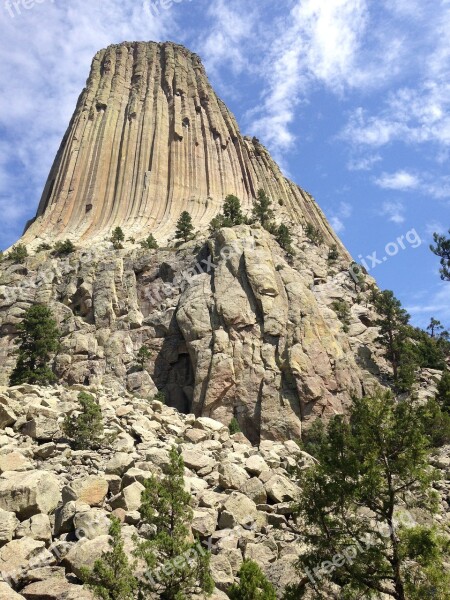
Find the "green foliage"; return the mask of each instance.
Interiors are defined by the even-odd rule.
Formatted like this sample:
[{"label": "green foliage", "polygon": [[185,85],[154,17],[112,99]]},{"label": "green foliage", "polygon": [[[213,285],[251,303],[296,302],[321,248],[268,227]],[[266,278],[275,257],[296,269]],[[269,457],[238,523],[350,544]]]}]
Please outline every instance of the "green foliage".
[{"label": "green foliage", "polygon": [[25,260],[28,256],[28,250],[24,244],[20,243],[14,246],[13,246],[11,250],[8,254],[8,259],[15,263],[21,264],[25,262]]},{"label": "green foliage", "polygon": [[433,253],[437,255],[440,259],[441,269],[440,268],[441,279],[444,280],[450,281],[450,236],[448,239],[443,235],[437,234],[439,233],[434,233],[434,238],[435,246],[431,245],[430,248]]},{"label": "green foliage", "polygon": [[350,320],[351,314],[348,305],[345,301],[339,300],[335,300],[331,305],[332,308],[336,313],[339,319],[343,325],[343,331],[347,333],[349,330]]},{"label": "green foliage", "polygon": [[256,221],[260,222],[263,227],[267,227],[269,223],[274,217],[274,212],[272,208],[272,202],[263,189],[260,189],[257,194],[257,198],[254,202],[252,212],[253,216]]},{"label": "green foliage", "polygon": [[130,564],[127,554],[124,548],[124,542],[122,536],[122,527],[120,521],[116,517],[112,517],[109,532],[110,538],[109,542],[110,548],[109,552],[104,552],[101,557],[95,561],[93,569],[82,568],[82,580],[93,593],[95,597],[104,600],[133,600],[138,587],[138,582],[133,573],[134,564]]},{"label": "green foliage", "polygon": [[42,251],[47,251],[51,250],[52,246],[47,243],[44,242],[40,243],[36,250],[37,253],[44,252]]},{"label": "green foliage", "polygon": [[437,389],[436,400],[444,411],[450,415],[450,371],[446,369],[443,373],[441,379],[438,384]]},{"label": "green foliage", "polygon": [[[374,293],[374,303],[375,309],[380,316],[374,323],[379,327],[380,334],[377,340],[386,349],[386,357],[392,364],[394,376],[394,382],[398,387],[398,391],[406,391],[399,377],[399,373],[402,356],[404,353],[406,341],[410,332],[408,325],[410,317],[408,313],[402,308],[400,301],[396,299],[392,291],[386,290]],[[408,360],[411,354],[408,350]],[[406,369],[406,361],[404,364]]]},{"label": "green foliage", "polygon": [[241,432],[241,429],[238,421],[236,417],[233,417],[228,427],[230,435],[235,435],[233,434]]},{"label": "green foliage", "polygon": [[422,330],[418,328],[409,327],[407,332],[413,346],[413,350],[416,356],[416,361],[420,367],[425,368],[440,369],[444,369],[446,365],[446,358],[449,354],[449,347],[450,345],[446,339],[435,333],[434,337],[432,337]]},{"label": "green foliage", "polygon": [[430,399],[427,403],[420,407],[421,415],[421,420],[423,424],[425,433],[427,435],[431,447],[436,448],[446,445],[450,443],[450,414],[444,410],[437,399]]},{"label": "green foliage", "polygon": [[224,216],[221,214],[219,214],[211,220],[209,226],[209,230],[211,234],[212,234],[221,229],[222,228],[227,226],[224,222]]},{"label": "green foliage", "polygon": [[154,237],[151,233],[145,240],[141,242],[141,247],[143,248],[152,250],[153,249],[158,249],[159,246],[158,243]]},{"label": "green foliage", "polygon": [[313,224],[309,223],[308,222],[305,228],[305,234],[308,239],[314,244],[318,246],[322,245],[324,241],[323,235],[319,228],[315,227]]},{"label": "green foliage", "polygon": [[18,328],[18,335],[16,342],[19,346],[17,351],[18,359],[10,378],[10,385],[14,386],[25,383],[47,385],[54,382],[56,378],[50,367],[52,357],[59,347],[60,332],[49,308],[40,304],[32,306],[26,310],[24,317]]},{"label": "green foliage", "polygon": [[142,592],[154,593],[164,600],[188,600],[196,593],[202,591],[209,594],[214,588],[209,566],[210,556],[198,542],[194,543],[190,540],[190,527],[194,514],[190,506],[191,496],[184,488],[184,462],[175,447],[170,450],[170,463],[162,480],[153,476],[144,482],[145,488],[142,495],[141,515],[145,524],[150,525],[148,538],[144,541],[137,541],[136,555],[146,563],[147,568],[146,579],[140,586]]},{"label": "green foliage", "polygon": [[164,392],[160,390],[155,395],[153,399],[154,400],[161,402],[162,404],[166,404],[166,397]]},{"label": "green foliage", "polygon": [[273,586],[267,579],[261,569],[256,562],[246,559],[241,566],[238,574],[239,580],[239,584],[233,584],[227,593],[228,597],[232,600],[276,600],[277,597]]},{"label": "green foliage", "polygon": [[122,243],[125,239],[125,235],[122,229],[118,226],[113,231],[110,240],[113,244],[113,245],[116,250],[123,249],[123,247]]},{"label": "green foliage", "polygon": [[64,241],[60,241],[56,242],[54,249],[52,252],[53,255],[58,257],[62,256],[66,256],[74,252],[76,248],[75,247],[71,240],[66,240]]},{"label": "green foliage", "polygon": [[321,418],[317,418],[312,424],[308,430],[302,433],[302,439],[300,445],[303,450],[312,456],[316,457],[321,447],[325,440],[326,434],[326,428]]},{"label": "green foliage", "polygon": [[73,444],[76,449],[94,449],[102,446],[104,428],[103,425],[102,413],[99,405],[96,401],[93,396],[82,391],[78,396],[79,403],[82,410],[77,414],[66,415],[62,428],[65,435],[69,438],[73,440]]},{"label": "green foliage", "polygon": [[182,241],[186,242],[190,240],[193,236],[194,227],[193,227],[191,215],[187,211],[183,211],[177,223],[177,228],[175,234],[175,238]]},{"label": "green foliage", "polygon": [[151,358],[151,353],[149,349],[145,346],[141,346],[141,347],[138,352],[137,357],[137,361],[141,368],[141,370],[144,370],[145,363]]},{"label": "green foliage", "polygon": [[[380,391],[372,397],[354,400],[348,418],[339,415],[332,418],[324,435],[316,436],[315,454],[319,462],[306,471],[302,471],[302,495],[296,512],[302,521],[305,549],[299,557],[298,567],[301,583],[288,591],[286,598],[303,598],[312,587],[312,578],[316,583],[316,597],[325,597],[331,586],[337,584],[341,589],[339,598],[379,598],[383,593],[397,600],[407,599],[411,569],[426,579],[428,564],[419,553],[405,549],[405,539],[409,534],[397,519],[401,511],[419,507],[425,512],[432,512],[436,505],[436,495],[431,488],[436,476],[428,464],[428,440],[424,430],[421,410],[409,401],[396,401],[387,393]],[[435,551],[434,564],[436,580],[441,583],[446,577],[441,553]]]},{"label": "green foliage", "polygon": [[440,321],[435,319],[436,318],[431,318],[430,323],[427,327],[427,331],[429,332],[431,338],[433,338],[437,336],[439,336],[440,332],[443,332],[444,328],[441,322]]},{"label": "green foliage", "polygon": [[287,252],[291,255],[294,255],[295,253],[292,247],[292,236],[289,229],[286,225],[282,224],[276,229],[275,236],[277,241],[280,246]]},{"label": "green foliage", "polygon": [[245,219],[242,213],[240,200],[236,196],[232,195],[228,195],[225,199],[223,207],[223,215],[224,219],[227,224],[226,226],[231,226],[240,225],[244,223]]},{"label": "green foliage", "polygon": [[339,258],[339,254],[336,243],[329,248],[328,257],[328,262],[331,263],[336,262]]}]

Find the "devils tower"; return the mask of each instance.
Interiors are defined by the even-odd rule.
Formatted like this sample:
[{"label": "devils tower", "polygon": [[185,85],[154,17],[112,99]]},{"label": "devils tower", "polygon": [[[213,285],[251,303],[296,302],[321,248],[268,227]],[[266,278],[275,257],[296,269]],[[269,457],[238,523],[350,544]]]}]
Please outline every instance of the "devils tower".
[{"label": "devils tower", "polygon": [[24,241],[71,238],[75,240],[102,239],[117,225],[138,239],[151,232],[160,240],[165,240],[173,231],[174,224],[183,210],[190,211],[197,227],[206,227],[219,210],[226,195],[233,194],[240,198],[244,209],[250,209],[258,189],[263,188],[279,205],[279,213],[294,223],[312,222],[330,243],[340,244],[317,205],[307,193],[285,178],[267,151],[256,138],[243,137],[233,116],[211,87],[200,58],[183,47],[172,43],[137,43],[114,45],[97,53],[93,61],[90,74],[50,172],[34,221],[27,230]]},{"label": "devils tower", "polygon": [[[50,305],[63,335],[53,369],[62,384],[102,387],[152,397],[160,391],[169,406],[184,412],[216,419],[227,425],[234,417],[250,440],[299,438],[316,417],[344,411],[353,397],[368,389],[379,370],[380,356],[366,294],[349,274],[351,258],[312,197],[285,177],[257,138],[243,137],[232,114],[213,91],[199,57],[174,43],[135,43],[115,45],[96,53],[89,76],[52,167],[34,220],[29,223],[21,241],[31,250],[24,269],[10,268],[2,272],[0,316],[0,361],[5,365],[0,382],[5,384],[15,364],[14,339],[25,308],[36,302]],[[263,189],[272,201],[274,216],[271,233],[257,223],[224,228],[211,235],[207,226],[219,212],[227,194],[239,197],[243,211],[249,216],[259,189]],[[180,212],[191,213],[197,234],[194,240],[180,246],[173,239]],[[282,222],[290,226],[295,252],[289,255],[277,242],[273,233]],[[65,258],[55,258],[50,247],[57,240],[71,240],[77,250]],[[121,226],[126,238],[123,249],[113,248],[110,239],[113,228]],[[151,234],[160,242],[159,250],[143,249],[139,243]],[[147,348],[144,365],[136,361],[142,347]],[[346,308],[345,324],[334,305]]]}]

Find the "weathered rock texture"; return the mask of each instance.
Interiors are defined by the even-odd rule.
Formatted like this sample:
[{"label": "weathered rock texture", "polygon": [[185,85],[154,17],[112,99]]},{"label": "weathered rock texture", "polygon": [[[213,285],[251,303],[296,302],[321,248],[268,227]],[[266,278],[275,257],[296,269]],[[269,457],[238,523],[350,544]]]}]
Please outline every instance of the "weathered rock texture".
[{"label": "weathered rock texture", "polygon": [[90,74],[47,181],[34,223],[27,232],[23,240],[29,244],[39,240],[104,238],[118,225],[137,238],[153,233],[158,240],[165,240],[173,234],[174,224],[183,210],[190,211],[197,227],[206,227],[219,210],[226,195],[235,193],[248,211],[259,188],[264,188],[276,202],[281,201],[278,213],[296,223],[310,222],[319,228],[330,243],[341,245],[311,196],[286,179],[259,141],[242,136],[234,117],[212,89],[199,57],[181,46],[171,43],[124,43],[99,51],[93,61]]}]

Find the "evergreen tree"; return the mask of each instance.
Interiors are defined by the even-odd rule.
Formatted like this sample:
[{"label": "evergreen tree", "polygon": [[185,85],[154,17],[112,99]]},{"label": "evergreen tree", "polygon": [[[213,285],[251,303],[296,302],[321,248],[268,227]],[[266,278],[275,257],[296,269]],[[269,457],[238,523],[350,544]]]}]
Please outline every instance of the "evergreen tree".
[{"label": "evergreen tree", "polygon": [[19,243],[12,247],[11,251],[8,254],[8,258],[15,263],[21,264],[25,262],[25,260],[28,256],[28,250],[24,244]]},{"label": "evergreen tree", "polygon": [[450,371],[447,369],[445,369],[439,382],[437,388],[436,400],[439,404],[442,410],[450,415]]},{"label": "evergreen tree", "polygon": [[183,211],[177,223],[177,228],[175,234],[175,238],[181,240],[185,242],[189,241],[192,237],[194,229],[192,222],[192,218],[188,211]]},{"label": "evergreen tree", "polygon": [[349,326],[351,321],[351,314],[348,305],[345,301],[341,300],[337,300],[332,303],[331,306],[336,313],[339,319],[343,325],[343,330],[346,334],[349,330]]},{"label": "evergreen tree", "polygon": [[53,255],[58,257],[62,256],[66,256],[74,252],[76,248],[75,247],[71,240],[66,240],[64,241],[60,241],[56,242],[54,249],[52,253]]},{"label": "evergreen tree", "polygon": [[227,593],[230,600],[276,600],[277,597],[273,586],[268,580],[256,562],[245,559],[238,573],[239,583],[231,586]]},{"label": "evergreen tree", "polygon": [[170,450],[170,463],[161,481],[154,476],[145,481],[145,489],[142,494],[141,515],[144,522],[150,526],[148,539],[138,543],[136,555],[144,560],[147,566],[146,581],[141,584],[142,591],[156,594],[163,600],[187,600],[200,591],[210,594],[214,587],[209,566],[210,555],[202,547],[200,542],[194,543],[190,540],[190,526],[194,515],[190,507],[191,496],[184,488],[184,462],[175,447]]},{"label": "evergreen tree", "polygon": [[[409,401],[395,401],[389,393],[379,392],[372,397],[354,400],[348,418],[339,415],[332,418],[324,435],[316,438],[316,464],[306,471],[302,471],[302,496],[296,512],[303,524],[305,549],[299,558],[298,567],[301,583],[289,589],[284,598],[302,598],[312,589],[318,597],[337,596],[331,586],[340,585],[340,598],[378,598],[383,594],[395,600],[425,597],[430,575],[430,556],[433,555],[433,580],[436,588],[447,589],[450,579],[444,568],[442,540],[435,536],[432,529],[414,527],[407,529],[401,522],[402,511],[418,508],[430,514],[436,505],[436,496],[432,486],[436,476],[429,466],[428,440],[424,431],[421,409]],[[425,557],[418,552],[422,542],[428,544]],[[449,596],[436,596],[443,599]]]},{"label": "evergreen tree", "polygon": [[263,227],[267,227],[269,223],[274,217],[274,212],[272,208],[272,202],[266,194],[264,190],[260,189],[257,194],[257,198],[254,202],[252,212],[253,216],[256,221],[260,222]]},{"label": "evergreen tree", "polygon": [[427,330],[432,338],[438,336],[438,333],[444,330],[442,323],[434,318],[431,318],[430,323],[427,327]]},{"label": "evergreen tree", "polygon": [[328,262],[332,263],[337,261],[339,258],[339,254],[336,243],[335,245],[334,243],[330,248],[328,254]]},{"label": "evergreen tree", "polygon": [[122,242],[125,240],[125,236],[123,230],[118,226],[113,230],[111,238],[111,242],[112,242],[115,249],[118,250],[123,248]]},{"label": "evergreen tree", "polygon": [[210,221],[209,228],[210,233],[212,234],[219,230],[223,227],[227,226],[225,222],[224,217],[222,214],[218,214]]},{"label": "evergreen tree", "polygon": [[43,242],[41,243],[40,243],[36,250],[36,252],[49,251],[52,247],[47,243]]},{"label": "evergreen tree", "polygon": [[320,246],[324,241],[323,235],[320,230],[320,229],[316,227],[312,224],[311,223],[307,223],[305,230],[305,234],[306,236],[311,242],[317,246]]},{"label": "evergreen tree", "polygon": [[151,233],[145,240],[141,242],[141,247],[147,249],[158,249],[159,246],[158,243],[154,237]]},{"label": "evergreen tree", "polygon": [[431,245],[430,248],[433,253],[437,255],[440,259],[441,269],[440,268],[441,279],[445,280],[450,281],[450,236],[448,239],[443,235],[437,234],[439,233],[434,233],[434,238],[435,246]]},{"label": "evergreen tree", "polygon": [[17,353],[18,359],[10,378],[10,385],[14,386],[25,383],[47,385],[54,382],[56,378],[50,366],[52,357],[59,347],[60,332],[49,308],[40,304],[36,304],[27,309],[22,321],[18,326],[18,337],[16,342],[19,346]]},{"label": "evergreen tree", "polygon": [[138,350],[137,361],[142,369],[140,370],[144,370],[145,363],[149,360],[151,356],[151,352],[150,351],[146,346],[143,346]]},{"label": "evergreen tree", "polygon": [[111,549],[107,552],[103,553],[101,557],[95,561],[93,569],[82,568],[82,580],[93,593],[95,597],[104,600],[133,600],[138,587],[138,583],[136,578],[133,573],[133,569],[134,565],[130,564],[124,546],[124,542],[122,536],[122,527],[120,521],[116,517],[112,517],[109,532],[110,539],[109,544]]},{"label": "evergreen tree", "polygon": [[228,195],[225,199],[223,207],[223,215],[228,227],[229,226],[241,225],[244,221],[244,217],[242,213],[240,200],[236,196],[232,195]]},{"label": "evergreen tree", "polygon": [[399,371],[401,358],[408,332],[407,328],[410,316],[402,307],[400,301],[396,299],[392,291],[386,290],[375,294],[374,301],[375,308],[380,317],[375,323],[380,328],[380,334],[377,341],[381,343],[386,350],[386,356],[393,366],[394,380],[397,383],[399,379]]},{"label": "evergreen tree", "polygon": [[66,415],[62,428],[63,432],[69,438],[73,440],[74,447],[81,450],[101,447],[103,438],[104,429],[101,409],[98,403],[93,396],[82,391],[78,396],[79,403],[82,410],[77,414]]},{"label": "evergreen tree", "polygon": [[289,228],[285,224],[281,224],[277,229],[275,235],[277,241],[280,246],[287,252],[292,255],[294,252],[292,246],[292,237]]},{"label": "evergreen tree", "polygon": [[233,434],[241,432],[241,429],[238,421],[236,417],[233,417],[228,427],[230,435],[235,435]]}]

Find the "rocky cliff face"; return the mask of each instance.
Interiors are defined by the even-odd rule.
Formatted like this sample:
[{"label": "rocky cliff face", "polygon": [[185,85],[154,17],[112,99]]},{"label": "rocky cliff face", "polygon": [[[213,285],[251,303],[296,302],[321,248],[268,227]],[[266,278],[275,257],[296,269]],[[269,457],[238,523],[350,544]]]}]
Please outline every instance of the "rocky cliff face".
[{"label": "rocky cliff face", "polygon": [[[15,362],[14,339],[25,309],[33,302],[49,304],[57,318],[62,333],[61,348],[54,362],[59,381],[68,384],[101,385],[149,396],[163,390],[169,405],[183,412],[215,418],[227,424],[236,416],[250,441],[296,439],[315,417],[344,411],[353,394],[361,394],[372,385],[381,365],[367,293],[356,285],[349,272],[350,256],[329,226],[313,198],[285,178],[259,141],[242,137],[233,116],[213,92],[199,58],[176,44],[126,43],[100,51],[94,59],[90,75],[53,166],[36,217],[22,239],[32,254],[21,266],[5,260],[0,273],[0,383],[6,384]],[[218,213],[226,194],[237,194],[248,212],[259,188],[265,189],[273,201],[276,223],[290,222],[296,256],[288,256],[269,233],[257,225],[226,228],[212,236],[206,231],[210,220]],[[157,251],[140,249],[129,237],[140,239],[152,233],[164,244],[174,236],[175,224],[182,210],[191,212],[198,233],[193,241],[176,248],[171,244]],[[50,251],[32,253],[41,242],[71,238],[78,250],[65,258],[55,258]],[[127,237],[123,250],[115,250],[109,240],[113,226],[121,226]],[[347,302],[350,322],[344,327],[332,307],[335,300]],[[304,234],[308,222],[322,233],[323,242],[316,246]],[[151,353],[142,371],[136,362],[137,352],[145,344]],[[329,260],[329,249],[336,244],[333,260]]]},{"label": "rocky cliff face", "polygon": [[138,239],[152,232],[160,242],[173,234],[174,224],[183,210],[189,210],[198,228],[206,227],[219,210],[226,195],[235,194],[240,198],[245,209],[249,209],[258,189],[263,188],[277,202],[279,216],[295,223],[311,222],[321,229],[329,243],[340,244],[313,199],[296,185],[285,179],[265,148],[257,140],[242,136],[234,117],[212,89],[199,57],[181,46],[170,43],[124,43],[99,51],[93,61],[90,74],[56,158],[45,187],[35,220],[23,239],[33,245],[40,241],[70,238],[74,240],[103,240],[117,224]]}]

